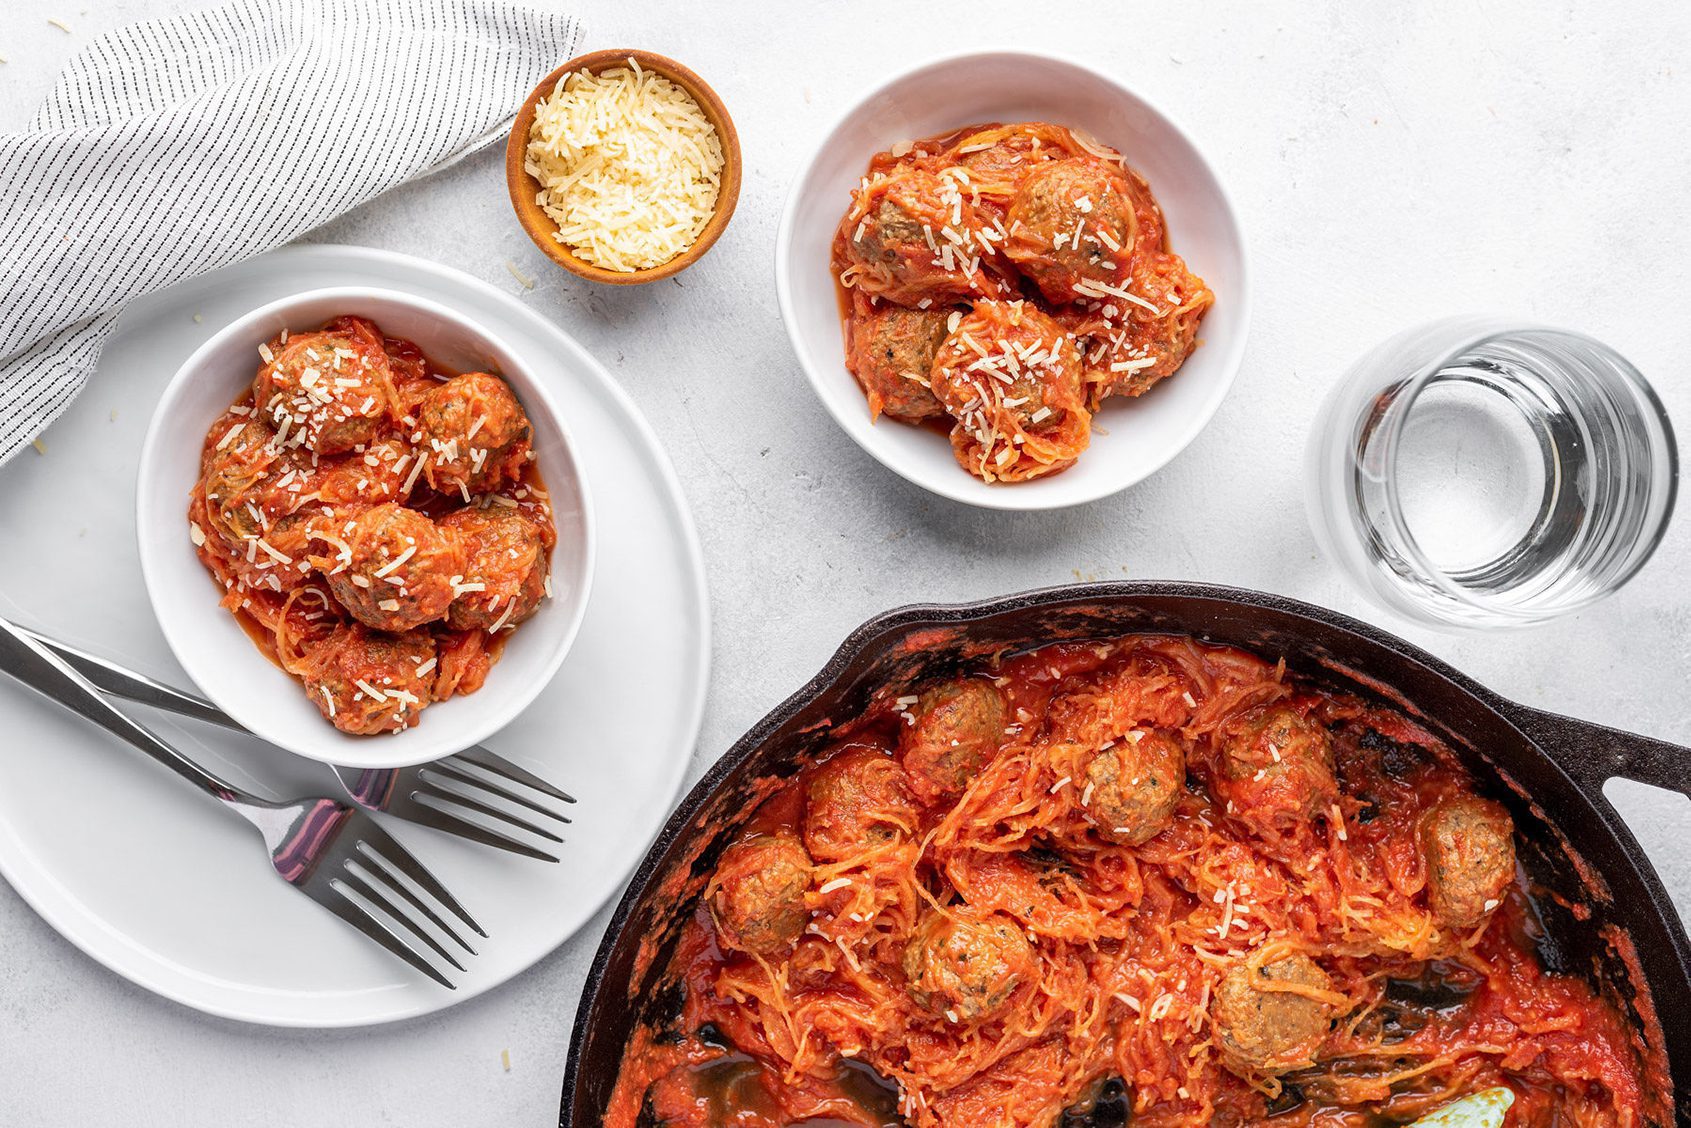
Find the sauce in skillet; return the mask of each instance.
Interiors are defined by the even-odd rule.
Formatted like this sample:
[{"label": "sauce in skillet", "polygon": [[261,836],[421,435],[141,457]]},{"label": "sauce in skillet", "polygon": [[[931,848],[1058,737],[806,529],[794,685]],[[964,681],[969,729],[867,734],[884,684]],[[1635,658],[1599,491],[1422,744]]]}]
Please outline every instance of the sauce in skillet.
[{"label": "sauce in skillet", "polygon": [[762,805],[723,856],[669,967],[683,1002],[673,1020],[640,1028],[627,1049],[606,1121],[608,1127],[851,1125],[1271,1125],[1365,1128],[1406,1123],[1463,1095],[1502,1085],[1515,1094],[1509,1125],[1635,1126],[1667,1118],[1618,1009],[1582,979],[1544,966],[1540,917],[1515,858],[1513,818],[1436,738],[1398,715],[1301,686],[1259,657],[1182,638],[1134,636],[1053,646],[987,663],[948,681],[884,688],[863,714],[834,728],[830,750]]}]

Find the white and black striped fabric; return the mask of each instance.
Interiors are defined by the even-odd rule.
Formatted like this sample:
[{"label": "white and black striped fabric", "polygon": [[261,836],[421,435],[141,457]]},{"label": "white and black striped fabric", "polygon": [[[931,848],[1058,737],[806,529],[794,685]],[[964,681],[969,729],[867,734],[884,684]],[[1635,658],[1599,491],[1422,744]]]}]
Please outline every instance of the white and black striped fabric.
[{"label": "white and black striped fabric", "polygon": [[38,435],[86,383],[119,310],[135,297],[278,246],[402,181],[433,169],[496,137],[529,90],[553,68],[574,55],[581,29],[574,15],[491,0],[237,0],[219,7],[125,28],[98,38],[69,64],[25,133],[0,135],[0,463]]}]

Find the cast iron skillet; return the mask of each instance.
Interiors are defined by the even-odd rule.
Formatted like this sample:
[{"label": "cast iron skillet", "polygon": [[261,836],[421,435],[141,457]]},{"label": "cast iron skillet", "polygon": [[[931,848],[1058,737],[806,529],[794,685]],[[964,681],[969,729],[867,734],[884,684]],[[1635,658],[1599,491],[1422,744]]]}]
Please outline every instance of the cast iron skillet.
[{"label": "cast iron skillet", "polygon": [[1369,625],[1323,609],[1274,595],[1189,583],[1135,582],[1073,585],[961,606],[912,606],[884,613],[854,631],[820,673],[744,735],[687,795],[639,866],[598,950],[577,1011],[562,1094],[561,1128],[598,1128],[634,1024],[671,1017],[678,1002],[661,982],[675,938],[691,914],[717,856],[752,807],[826,743],[829,723],[856,715],[873,687],[889,682],[913,682],[984,654],[1065,639],[1150,631],[1181,634],[1286,659],[1292,673],[1308,682],[1387,701],[1420,720],[1459,752],[1487,789],[1512,807],[1523,862],[1537,886],[1550,940],[1539,951],[1548,966],[1595,980],[1632,1018],[1657,1091],[1669,1091],[1678,1110],[1691,1112],[1691,944],[1659,879],[1602,791],[1605,780],[1618,775],[1691,795],[1691,750],[1525,707],[1502,699],[1426,653]]}]

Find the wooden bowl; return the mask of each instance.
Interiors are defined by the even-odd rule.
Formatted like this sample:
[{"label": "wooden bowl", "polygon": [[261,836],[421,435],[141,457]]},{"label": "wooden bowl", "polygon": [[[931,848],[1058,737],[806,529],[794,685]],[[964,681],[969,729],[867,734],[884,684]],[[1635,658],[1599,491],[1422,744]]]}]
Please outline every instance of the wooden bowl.
[{"label": "wooden bowl", "polygon": [[[534,243],[555,263],[590,281],[613,285],[639,284],[668,278],[686,269],[710,249],[727,225],[736,207],[742,176],[742,160],[737,132],[727,109],[715,91],[690,69],[667,57],[639,50],[601,50],[572,59],[542,80],[528,96],[517,115],[507,143],[506,172],[510,198],[519,221]],[[564,74],[580,70],[591,73],[631,60],[683,88],[697,103],[719,136],[724,159],[719,195],[713,215],[694,243],[680,254],[659,266],[635,271],[613,271],[581,259],[555,237],[558,227],[536,201],[542,185],[525,170],[525,154],[539,101],[549,96]]]}]

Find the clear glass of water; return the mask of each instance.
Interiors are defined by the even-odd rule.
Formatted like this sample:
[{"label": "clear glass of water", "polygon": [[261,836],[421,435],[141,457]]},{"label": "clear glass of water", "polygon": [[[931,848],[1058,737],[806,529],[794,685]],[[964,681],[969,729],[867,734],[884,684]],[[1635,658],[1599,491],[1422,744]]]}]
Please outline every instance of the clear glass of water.
[{"label": "clear glass of water", "polygon": [[1356,362],[1324,401],[1309,439],[1306,483],[1308,511],[1317,541],[1354,583],[1391,610],[1423,622],[1468,627],[1525,626],[1586,606],[1621,587],[1645,562],[1661,539],[1674,506],[1678,457],[1671,426],[1656,395],[1637,370],[1609,346],[1576,332],[1491,319],[1454,318],[1412,328],[1386,341]]}]

